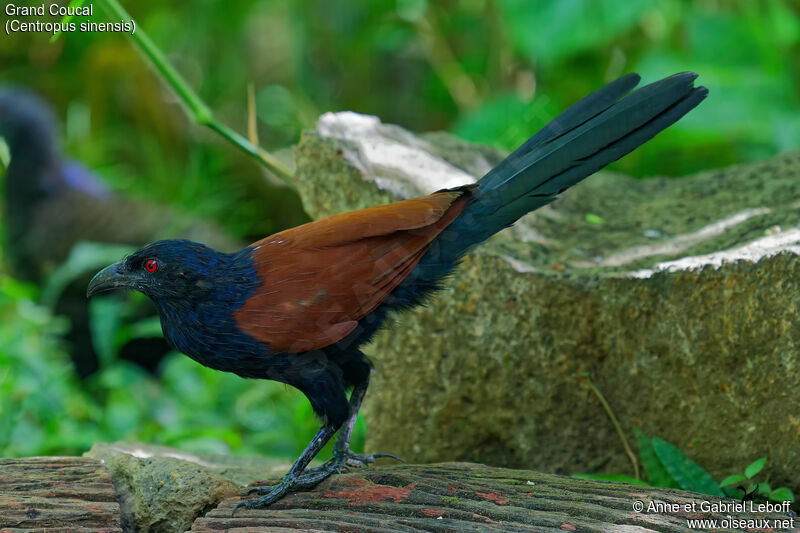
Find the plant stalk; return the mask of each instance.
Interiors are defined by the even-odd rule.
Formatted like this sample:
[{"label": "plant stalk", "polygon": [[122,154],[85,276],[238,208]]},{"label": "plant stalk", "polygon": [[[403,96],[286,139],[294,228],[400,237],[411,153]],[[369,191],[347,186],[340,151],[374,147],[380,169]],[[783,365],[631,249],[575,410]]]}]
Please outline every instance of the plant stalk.
[{"label": "plant stalk", "polygon": [[[158,47],[142,29],[137,28],[130,36],[139,49],[149,60],[165,81],[175,92],[184,104],[186,112],[197,124],[208,127],[257,160],[286,184],[293,188],[293,175],[290,169],[268,152],[250,142],[244,137],[215,119],[211,110],[176,70],[172,66]],[[125,20],[132,20],[132,18],[117,0],[104,0],[105,7],[113,16]]]},{"label": "plant stalk", "polygon": [[598,399],[613,425],[621,441],[626,454],[630,461],[634,470],[634,477],[641,480],[639,470],[638,461],[636,456],[630,447],[625,436],[624,432],[611,407],[600,390],[591,380],[588,376],[584,376],[585,381],[588,385],[590,389]]}]

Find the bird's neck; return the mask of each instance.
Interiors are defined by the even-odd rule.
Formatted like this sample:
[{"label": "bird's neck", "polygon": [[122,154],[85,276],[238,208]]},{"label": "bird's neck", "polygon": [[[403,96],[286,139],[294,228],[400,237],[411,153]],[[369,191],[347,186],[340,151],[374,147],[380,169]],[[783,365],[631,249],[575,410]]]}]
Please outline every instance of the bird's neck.
[{"label": "bird's neck", "polygon": [[236,371],[236,362],[266,353],[266,347],[238,329],[233,315],[261,285],[252,262],[250,248],[232,254],[219,254],[218,264],[194,283],[195,289],[185,298],[164,298],[152,297],[160,312],[163,334],[173,347],[204,365],[221,370]]}]

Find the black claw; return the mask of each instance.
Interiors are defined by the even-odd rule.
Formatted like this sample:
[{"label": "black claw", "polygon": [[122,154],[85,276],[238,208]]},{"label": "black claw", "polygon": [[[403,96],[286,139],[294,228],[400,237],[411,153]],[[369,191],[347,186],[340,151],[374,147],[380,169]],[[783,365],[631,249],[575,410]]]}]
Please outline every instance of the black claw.
[{"label": "black claw", "polygon": [[247,502],[242,502],[238,504],[237,504],[232,511],[231,517],[233,518],[238,510],[243,507],[245,508],[249,508],[249,506],[245,504],[249,503]]},{"label": "black claw", "polygon": [[[295,488],[295,480],[285,481],[277,486],[266,495],[259,498],[247,500],[239,503],[234,508],[231,516],[233,517],[239,508],[245,508],[249,509],[265,507],[273,503]],[[257,489],[263,487],[255,487]]]},{"label": "black claw", "polygon": [[390,458],[398,461],[402,463],[406,463],[407,462],[403,459],[399,457],[392,454],[386,453],[379,453],[375,454],[372,454],[371,458],[375,459],[382,458]]},{"label": "black claw", "polygon": [[406,463],[403,459],[392,454],[385,453],[367,454],[357,454],[349,451],[345,454],[343,456],[342,464],[347,465],[349,460],[358,463],[362,463],[358,466],[361,466],[374,463],[376,459],[387,458],[393,459],[403,463]]},{"label": "black claw", "polygon": [[272,486],[256,486],[258,487],[253,487],[248,490],[246,494],[247,495],[254,494],[252,493],[257,493],[261,494],[270,492],[275,488]]}]

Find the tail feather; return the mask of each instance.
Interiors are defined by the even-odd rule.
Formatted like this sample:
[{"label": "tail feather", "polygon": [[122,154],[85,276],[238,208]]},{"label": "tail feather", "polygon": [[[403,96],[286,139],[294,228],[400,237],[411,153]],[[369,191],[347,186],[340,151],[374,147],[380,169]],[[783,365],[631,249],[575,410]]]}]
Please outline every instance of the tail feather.
[{"label": "tail feather", "polygon": [[604,111],[614,104],[623,96],[632,90],[640,82],[640,75],[632,73],[624,76],[583,98],[550,122],[518,148],[498,165],[486,174],[481,180],[481,186],[487,190],[496,188],[507,179],[520,165],[520,159],[530,152],[539,145],[556,139],[586,122]]},{"label": "tail feather", "polygon": [[697,75],[693,73],[679,73],[629,93],[641,80],[637,74],[629,74],[609,84],[578,102],[551,122],[477,182],[478,188],[470,192],[472,199],[458,217],[434,241],[415,269],[387,300],[387,307],[407,307],[421,302],[425,295],[440,287],[440,282],[456,265],[466,251],[513,223],[523,215],[554,200],[558,194],[610,163],[624,156],[678,120],[701,102],[709,92],[703,87],[694,88],[693,83]]},{"label": "tail feather", "polygon": [[[693,73],[680,73],[643,87],[623,97],[639,80],[638,75],[630,74],[615,81],[580,101],[554,120],[478,181],[479,189],[473,202],[450,228],[458,233],[460,242],[471,247],[511,224],[525,214],[553,201],[559,194],[605,166],[629,153],[683,116],[703,100],[709,92],[703,87],[695,88],[693,83],[697,76]],[[462,254],[466,249],[454,251]]]}]

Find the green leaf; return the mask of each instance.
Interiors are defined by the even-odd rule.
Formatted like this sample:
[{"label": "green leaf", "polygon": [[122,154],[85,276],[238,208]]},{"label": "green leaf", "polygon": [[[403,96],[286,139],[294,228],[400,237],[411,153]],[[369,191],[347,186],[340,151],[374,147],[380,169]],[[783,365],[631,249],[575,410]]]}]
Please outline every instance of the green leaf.
[{"label": "green leaf", "polygon": [[733,499],[740,500],[740,502],[743,498],[743,492],[737,488],[731,487],[725,487],[722,489],[726,497]]},{"label": "green leaf", "polygon": [[620,482],[646,486],[650,486],[644,481],[627,475],[615,474],[604,474],[599,473],[595,474],[577,474],[570,476],[579,479],[585,479],[603,481]]},{"label": "green leaf", "polygon": [[675,479],[669,473],[655,453],[652,444],[652,440],[641,432],[638,428],[634,428],[634,432],[637,437],[637,441],[639,449],[639,457],[647,475],[647,479],[652,486],[667,488],[678,488],[679,486]]},{"label": "green leaf", "polygon": [[729,476],[723,480],[719,483],[720,487],[723,487],[734,484],[739,483],[747,479],[747,477],[741,474],[738,474]]},{"label": "green leaf", "polygon": [[789,501],[793,503],[795,500],[793,492],[789,488],[785,487],[780,487],[771,492],[769,496],[770,500],[777,502]]},{"label": "green leaf", "polygon": [[[68,7],[81,7],[85,2],[85,0],[71,0]],[[63,25],[69,23],[73,16],[74,15],[66,15],[61,19],[60,24]],[[59,37],[61,33],[61,29],[52,36],[50,40],[51,43],[55,42]]]},{"label": "green leaf", "polygon": [[716,496],[724,497],[724,493],[711,475],[690,459],[682,452],[672,444],[655,436],[652,440],[653,450],[665,468],[682,489],[693,491]]},{"label": "green leaf", "polygon": [[585,217],[586,222],[593,224],[599,225],[604,224],[604,219],[601,217],[597,215],[592,213],[587,213]]},{"label": "green leaf", "polygon": [[757,474],[762,470],[766,463],[768,457],[762,457],[752,463],[746,467],[745,472],[745,476],[749,479],[753,478]]}]

